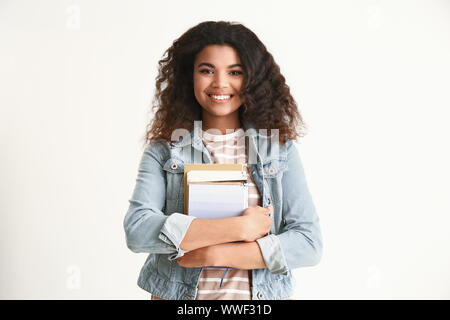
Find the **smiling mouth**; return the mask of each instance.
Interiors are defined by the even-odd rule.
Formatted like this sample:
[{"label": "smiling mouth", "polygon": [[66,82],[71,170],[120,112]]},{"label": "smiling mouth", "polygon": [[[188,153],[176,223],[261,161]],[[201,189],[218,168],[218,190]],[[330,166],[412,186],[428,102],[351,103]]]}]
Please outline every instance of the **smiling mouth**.
[{"label": "smiling mouth", "polygon": [[208,94],[208,95],[211,99],[212,100],[216,102],[222,102],[230,100],[234,95],[218,95]]}]

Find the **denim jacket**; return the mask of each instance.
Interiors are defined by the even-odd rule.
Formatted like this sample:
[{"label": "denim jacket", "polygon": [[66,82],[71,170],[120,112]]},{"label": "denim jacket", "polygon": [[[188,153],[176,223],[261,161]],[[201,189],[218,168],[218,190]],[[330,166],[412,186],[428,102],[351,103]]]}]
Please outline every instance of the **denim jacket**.
[{"label": "denim jacket", "polygon": [[[212,163],[210,154],[201,140],[200,130],[193,129],[171,143],[161,139],[150,144],[145,148],[140,162],[136,183],[123,224],[128,248],[135,253],[146,252],[148,256],[138,278],[138,286],[160,298],[174,300],[195,300],[198,283],[202,268],[187,268],[179,266],[176,259],[186,253],[179,247],[194,217],[184,214],[184,163]],[[284,145],[273,141],[268,136],[257,133],[251,124],[243,123],[248,141],[247,150],[249,171],[260,193],[263,207],[273,205],[271,232],[257,241],[267,268],[252,270],[252,299],[285,299],[292,296],[295,283],[291,270],[296,268],[315,265],[320,261],[322,253],[322,239],[319,221],[306,181],[302,164],[297,150],[292,140],[288,140]]]}]

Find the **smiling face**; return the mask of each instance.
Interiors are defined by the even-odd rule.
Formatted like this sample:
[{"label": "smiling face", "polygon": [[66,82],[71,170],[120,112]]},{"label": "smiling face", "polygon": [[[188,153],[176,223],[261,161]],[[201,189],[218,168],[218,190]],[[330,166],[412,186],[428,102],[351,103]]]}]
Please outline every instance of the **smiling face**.
[{"label": "smiling face", "polygon": [[238,120],[238,109],[242,103],[239,94],[243,84],[243,71],[238,53],[233,47],[226,45],[208,45],[198,53],[194,62],[193,79],[195,97],[202,108],[203,120],[206,118],[214,118],[221,117],[228,118],[228,122],[232,118]]}]

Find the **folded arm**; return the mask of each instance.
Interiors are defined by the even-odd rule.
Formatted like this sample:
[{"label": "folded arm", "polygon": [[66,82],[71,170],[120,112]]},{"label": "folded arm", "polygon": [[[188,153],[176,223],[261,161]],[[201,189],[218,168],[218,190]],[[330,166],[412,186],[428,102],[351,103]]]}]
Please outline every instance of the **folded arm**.
[{"label": "folded arm", "polygon": [[265,262],[258,244],[254,241],[252,242],[245,242],[225,243],[201,248],[188,252],[184,256],[177,259],[180,266],[187,267],[221,266],[225,266],[233,268],[246,270],[266,268]]},{"label": "folded arm", "polygon": [[167,156],[163,143],[155,143],[148,146],[145,150],[140,161],[136,183],[132,196],[129,201],[130,205],[123,221],[127,245],[133,252],[142,252],[164,254],[169,254],[169,260],[177,259],[189,251],[204,247],[223,243],[254,239],[255,237],[254,231],[245,226],[249,224],[249,218],[237,217],[218,219],[200,219],[181,213],[173,213],[167,216],[163,212],[166,199],[166,179],[161,160]]},{"label": "folded arm", "polygon": [[320,260],[322,252],[322,239],[318,216],[306,183],[306,179],[301,161],[295,146],[290,141],[287,146],[287,163],[288,171],[284,172],[282,179],[283,198],[281,212],[284,224],[278,234],[271,234],[257,238],[255,242],[243,243],[227,243],[192,251],[183,259],[178,260],[181,265],[202,266],[208,265],[217,266],[228,266],[243,269],[251,269],[266,268],[273,273],[286,274],[293,268],[316,265]]}]

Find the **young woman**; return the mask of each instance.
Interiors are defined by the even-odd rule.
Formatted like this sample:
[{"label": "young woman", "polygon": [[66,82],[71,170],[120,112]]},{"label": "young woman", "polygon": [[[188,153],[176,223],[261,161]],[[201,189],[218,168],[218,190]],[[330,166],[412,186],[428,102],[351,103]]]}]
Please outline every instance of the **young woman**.
[{"label": "young woman", "polygon": [[[152,299],[287,299],[293,296],[294,280],[291,270],[295,268],[316,265],[321,258],[322,240],[318,217],[308,189],[300,157],[293,142],[303,135],[304,123],[277,64],[264,45],[252,31],[240,24],[208,21],[191,28],[175,41],[159,64],[154,104],[155,114],[147,129],[145,150],[141,159],[136,184],[124,222],[127,244],[132,251],[149,253],[138,280],[138,286],[152,294]],[[248,172],[249,194],[248,208],[238,217],[219,219],[200,219],[184,214],[184,167],[185,163],[245,163]],[[204,266],[228,267],[227,269],[208,268]],[[191,156],[196,152],[200,157]]]}]

